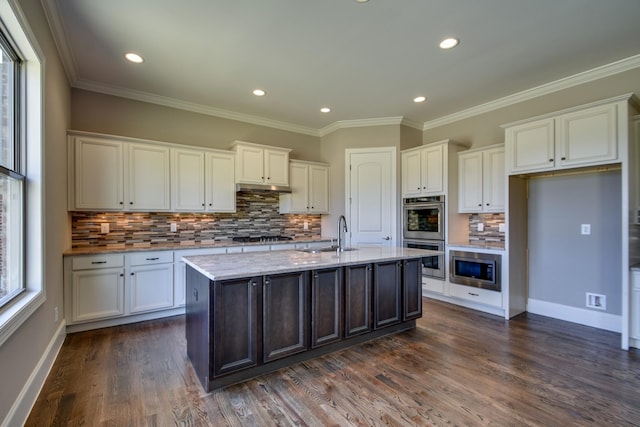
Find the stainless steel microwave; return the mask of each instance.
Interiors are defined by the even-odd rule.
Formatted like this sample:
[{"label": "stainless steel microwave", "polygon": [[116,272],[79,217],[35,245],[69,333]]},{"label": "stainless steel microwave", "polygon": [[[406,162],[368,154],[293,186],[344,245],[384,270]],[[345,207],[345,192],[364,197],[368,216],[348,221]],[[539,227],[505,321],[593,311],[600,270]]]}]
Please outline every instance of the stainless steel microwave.
[{"label": "stainless steel microwave", "polygon": [[450,273],[449,282],[501,292],[501,255],[474,252],[458,251],[450,251]]}]

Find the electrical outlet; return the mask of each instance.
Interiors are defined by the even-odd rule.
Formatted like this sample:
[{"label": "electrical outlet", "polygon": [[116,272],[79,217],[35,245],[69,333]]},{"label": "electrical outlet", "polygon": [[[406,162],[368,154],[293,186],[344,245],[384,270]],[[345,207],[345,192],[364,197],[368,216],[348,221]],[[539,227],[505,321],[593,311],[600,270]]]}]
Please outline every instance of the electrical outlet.
[{"label": "electrical outlet", "polygon": [[506,224],[504,223],[500,223],[498,226],[498,231],[501,232],[505,232],[506,230]]},{"label": "electrical outlet", "polygon": [[109,223],[101,223],[101,232],[102,234],[106,234],[110,232],[110,228]]},{"label": "electrical outlet", "polygon": [[581,224],[581,234],[584,235],[590,235],[591,233],[591,225],[589,224]]},{"label": "electrical outlet", "polygon": [[484,224],[482,223],[478,223],[477,226],[477,231],[480,232],[484,231]]},{"label": "electrical outlet", "polygon": [[309,228],[309,224],[308,221],[304,221],[303,225],[303,229],[306,230],[310,229]]},{"label": "electrical outlet", "polygon": [[57,305],[55,308],[54,306],[54,322],[58,322],[59,318],[59,313]]},{"label": "electrical outlet", "polygon": [[177,223],[170,223],[170,231],[173,232],[177,232]]}]

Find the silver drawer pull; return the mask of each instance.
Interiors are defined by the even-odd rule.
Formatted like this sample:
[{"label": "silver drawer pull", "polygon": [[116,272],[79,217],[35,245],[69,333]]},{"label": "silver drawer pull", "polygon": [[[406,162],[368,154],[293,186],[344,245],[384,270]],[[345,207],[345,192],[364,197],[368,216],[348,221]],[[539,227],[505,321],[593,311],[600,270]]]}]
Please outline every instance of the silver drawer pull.
[{"label": "silver drawer pull", "polygon": [[151,261],[155,260],[159,260],[159,257],[152,257],[150,258],[146,258],[146,260]]},{"label": "silver drawer pull", "polygon": [[106,261],[92,261],[91,264],[105,264],[108,262]]}]

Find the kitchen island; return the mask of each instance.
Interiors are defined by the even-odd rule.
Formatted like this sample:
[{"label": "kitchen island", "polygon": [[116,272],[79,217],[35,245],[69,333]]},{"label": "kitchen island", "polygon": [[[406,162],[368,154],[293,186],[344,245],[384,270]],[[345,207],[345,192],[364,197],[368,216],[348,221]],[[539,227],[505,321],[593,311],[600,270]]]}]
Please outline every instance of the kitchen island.
[{"label": "kitchen island", "polygon": [[441,252],[395,247],[364,247],[345,252],[333,251],[312,253],[295,250],[185,257],[187,293],[186,322],[187,352],[198,377],[205,390],[209,391],[248,379],[311,358],[382,336],[416,327],[415,319],[422,316],[421,258]]}]

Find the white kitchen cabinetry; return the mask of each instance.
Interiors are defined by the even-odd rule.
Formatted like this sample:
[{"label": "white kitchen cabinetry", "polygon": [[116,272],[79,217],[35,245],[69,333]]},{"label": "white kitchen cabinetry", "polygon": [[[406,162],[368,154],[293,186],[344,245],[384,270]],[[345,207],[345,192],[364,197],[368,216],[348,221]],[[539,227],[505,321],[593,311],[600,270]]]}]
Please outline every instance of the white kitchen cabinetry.
[{"label": "white kitchen cabinetry", "polygon": [[618,108],[626,108],[626,102],[610,102],[570,110],[534,120],[505,125],[505,137],[506,155],[509,174],[527,173],[596,165],[615,162],[618,158],[617,141],[619,127],[618,118]]},{"label": "white kitchen cabinetry", "polygon": [[68,323],[76,323],[123,316],[125,312],[124,303],[124,257],[121,253],[78,257],[73,258],[68,266],[70,270],[67,289],[65,293],[66,318]]},{"label": "white kitchen cabinetry", "polygon": [[140,252],[127,255],[129,270],[128,298],[129,304],[129,314],[133,314],[170,308],[174,305],[173,268],[173,251],[156,251],[154,252]]},{"label": "white kitchen cabinetry", "polygon": [[463,213],[488,212],[505,212],[505,176],[504,147],[501,145],[488,148],[466,151],[458,153],[459,193],[458,212]]},{"label": "white kitchen cabinetry", "polygon": [[631,304],[630,318],[631,322],[630,329],[630,345],[633,347],[640,348],[640,271],[634,270],[631,275],[632,278],[631,283]]},{"label": "white kitchen cabinetry", "polygon": [[235,154],[231,152],[217,151],[208,151],[178,148],[173,148],[172,153],[172,181],[173,185],[172,198],[172,211],[183,212],[235,212],[235,202],[236,198],[235,187]]},{"label": "white kitchen cabinetry", "polygon": [[73,166],[69,168],[69,210],[143,211],[166,211],[170,209],[170,151],[168,147],[142,143],[133,143],[112,138],[102,138],[79,135],[69,137],[69,164]]},{"label": "white kitchen cabinetry", "polygon": [[280,194],[280,213],[298,213],[325,214],[329,213],[329,166],[325,164],[297,161],[292,160],[290,163],[290,170],[289,175],[292,194]]},{"label": "white kitchen cabinetry", "polygon": [[449,141],[442,141],[444,142],[426,145],[403,151],[401,154],[402,172],[402,190],[403,198],[437,195],[444,194],[445,190],[444,165],[444,157],[445,143]]},{"label": "white kitchen cabinetry", "polygon": [[250,143],[239,141],[232,143],[232,148],[237,153],[236,162],[236,182],[240,183],[255,184],[263,184],[289,186],[289,155],[290,149],[281,148]]},{"label": "white kitchen cabinetry", "polygon": [[490,290],[451,283],[449,285],[449,292],[451,296],[457,298],[480,304],[501,308],[502,308],[502,293]]},{"label": "white kitchen cabinetry", "polygon": [[148,212],[167,211],[171,209],[170,188],[170,148],[163,146],[157,146],[149,144],[135,144],[127,143],[128,153],[128,172],[126,181],[128,185],[128,211],[144,211]]}]

